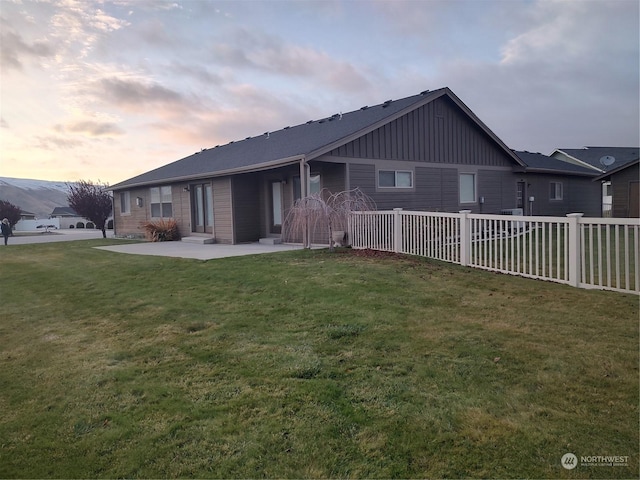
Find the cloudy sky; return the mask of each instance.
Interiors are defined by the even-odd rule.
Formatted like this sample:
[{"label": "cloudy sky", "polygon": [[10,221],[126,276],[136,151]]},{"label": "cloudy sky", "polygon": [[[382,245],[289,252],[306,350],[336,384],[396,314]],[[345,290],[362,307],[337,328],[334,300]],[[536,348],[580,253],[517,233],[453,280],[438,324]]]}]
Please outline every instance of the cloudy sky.
[{"label": "cloudy sky", "polygon": [[559,147],[640,146],[639,2],[635,0],[442,0],[207,1],[203,0],[0,0],[1,69],[0,86],[0,176],[65,181],[82,179],[115,183],[208,147],[334,114],[448,85],[510,148],[548,153]]}]

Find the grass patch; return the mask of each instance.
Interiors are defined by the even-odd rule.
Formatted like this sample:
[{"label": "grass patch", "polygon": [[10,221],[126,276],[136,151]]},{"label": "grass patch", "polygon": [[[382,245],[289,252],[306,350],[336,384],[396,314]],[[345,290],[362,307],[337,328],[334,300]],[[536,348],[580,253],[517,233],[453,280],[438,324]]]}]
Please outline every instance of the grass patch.
[{"label": "grass patch", "polygon": [[[0,250],[2,317],[0,328],[0,478],[128,478],[371,477],[630,478],[638,475],[638,297],[633,295],[574,289],[566,286],[473,270],[412,257],[365,258],[345,252],[303,251],[205,261],[117,254],[91,248],[116,242],[97,240],[16,246]],[[608,455],[628,456],[628,466],[561,468],[560,457],[569,451],[579,456]]]}]

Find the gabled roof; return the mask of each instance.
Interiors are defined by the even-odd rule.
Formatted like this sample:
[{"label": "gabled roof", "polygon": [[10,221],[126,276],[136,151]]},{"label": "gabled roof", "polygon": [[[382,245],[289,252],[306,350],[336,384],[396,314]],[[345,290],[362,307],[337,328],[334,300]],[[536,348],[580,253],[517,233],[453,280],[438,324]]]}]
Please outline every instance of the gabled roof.
[{"label": "gabled roof", "polygon": [[599,173],[590,168],[567,162],[539,153],[533,153],[525,151],[513,151],[526,165],[524,171],[534,173],[548,173],[563,174],[585,176],[595,176]]},{"label": "gabled roof", "polygon": [[372,131],[442,96],[447,96],[460,108],[501,148],[512,158],[515,164],[521,164],[520,160],[448,87],[433,91],[425,91],[416,95],[393,101],[389,100],[381,104],[342,114],[337,114],[321,119],[271,132],[203,150],[181,159],[112,186],[111,190],[168,182],[183,181],[210,176],[219,176],[271,168],[305,160],[311,160]]},{"label": "gabled roof", "polygon": [[75,217],[79,216],[72,207],[55,207],[52,213],[51,212],[51,216],[71,216]]},{"label": "gabled roof", "polygon": [[[587,147],[580,149],[556,149],[550,156],[560,156],[565,155],[569,159],[601,173],[611,170],[632,161],[638,160],[639,157],[640,147]],[[614,159],[612,164],[608,165],[604,164],[601,159],[608,156]]]}]

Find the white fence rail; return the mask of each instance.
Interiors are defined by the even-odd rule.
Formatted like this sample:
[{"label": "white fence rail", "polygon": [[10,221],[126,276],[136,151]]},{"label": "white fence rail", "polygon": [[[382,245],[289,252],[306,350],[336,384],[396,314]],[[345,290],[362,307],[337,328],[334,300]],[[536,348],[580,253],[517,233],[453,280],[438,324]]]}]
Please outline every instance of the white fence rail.
[{"label": "white fence rail", "polygon": [[413,212],[397,209],[390,211],[354,212],[350,219],[349,238],[353,248],[367,248],[416,255],[493,271],[568,284],[576,287],[605,289],[640,294],[640,221],[636,219],[604,218],[583,218],[581,214],[571,214],[564,217],[539,217],[515,215],[486,215],[463,212],[458,214],[425,212]]}]

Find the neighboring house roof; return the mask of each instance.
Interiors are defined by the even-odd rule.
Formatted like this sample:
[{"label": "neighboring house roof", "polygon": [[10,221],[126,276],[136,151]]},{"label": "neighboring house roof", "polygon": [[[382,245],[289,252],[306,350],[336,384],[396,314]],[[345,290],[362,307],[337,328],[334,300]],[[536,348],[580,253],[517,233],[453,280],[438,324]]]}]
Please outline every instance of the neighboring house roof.
[{"label": "neighboring house roof", "polygon": [[22,209],[20,213],[22,217],[23,216],[35,216],[35,213],[30,212],[23,210]]},{"label": "neighboring house roof", "polygon": [[[550,156],[559,157],[566,156],[568,160],[572,160],[587,167],[602,173],[609,171],[627,163],[635,161],[639,158],[640,147],[587,147],[580,149],[557,149]],[[613,157],[613,163],[607,165],[606,162],[602,162],[603,157]]]},{"label": "neighboring house roof", "polygon": [[640,163],[640,159],[637,158],[635,161],[630,161],[620,165],[616,168],[612,168],[606,172],[599,176],[594,179],[594,181],[603,180],[608,180],[610,176],[611,176]]},{"label": "neighboring house roof", "polygon": [[524,171],[535,173],[550,173],[589,176],[596,176],[598,173],[591,168],[567,162],[539,153],[535,153],[524,151],[513,151],[526,165]]},{"label": "neighboring house roof", "polygon": [[112,190],[172,181],[182,181],[209,176],[218,176],[271,168],[304,160],[309,161],[374,130],[442,96],[447,96],[456,104],[495,142],[512,158],[515,164],[523,166],[520,159],[447,87],[433,91],[425,91],[419,94],[394,101],[390,100],[378,105],[363,107],[352,112],[336,114],[332,116],[252,137],[207,149],[112,186]]},{"label": "neighboring house roof", "polygon": [[70,207],[55,207],[52,213],[51,212],[51,216],[66,216],[77,217],[79,216],[75,210]]}]

